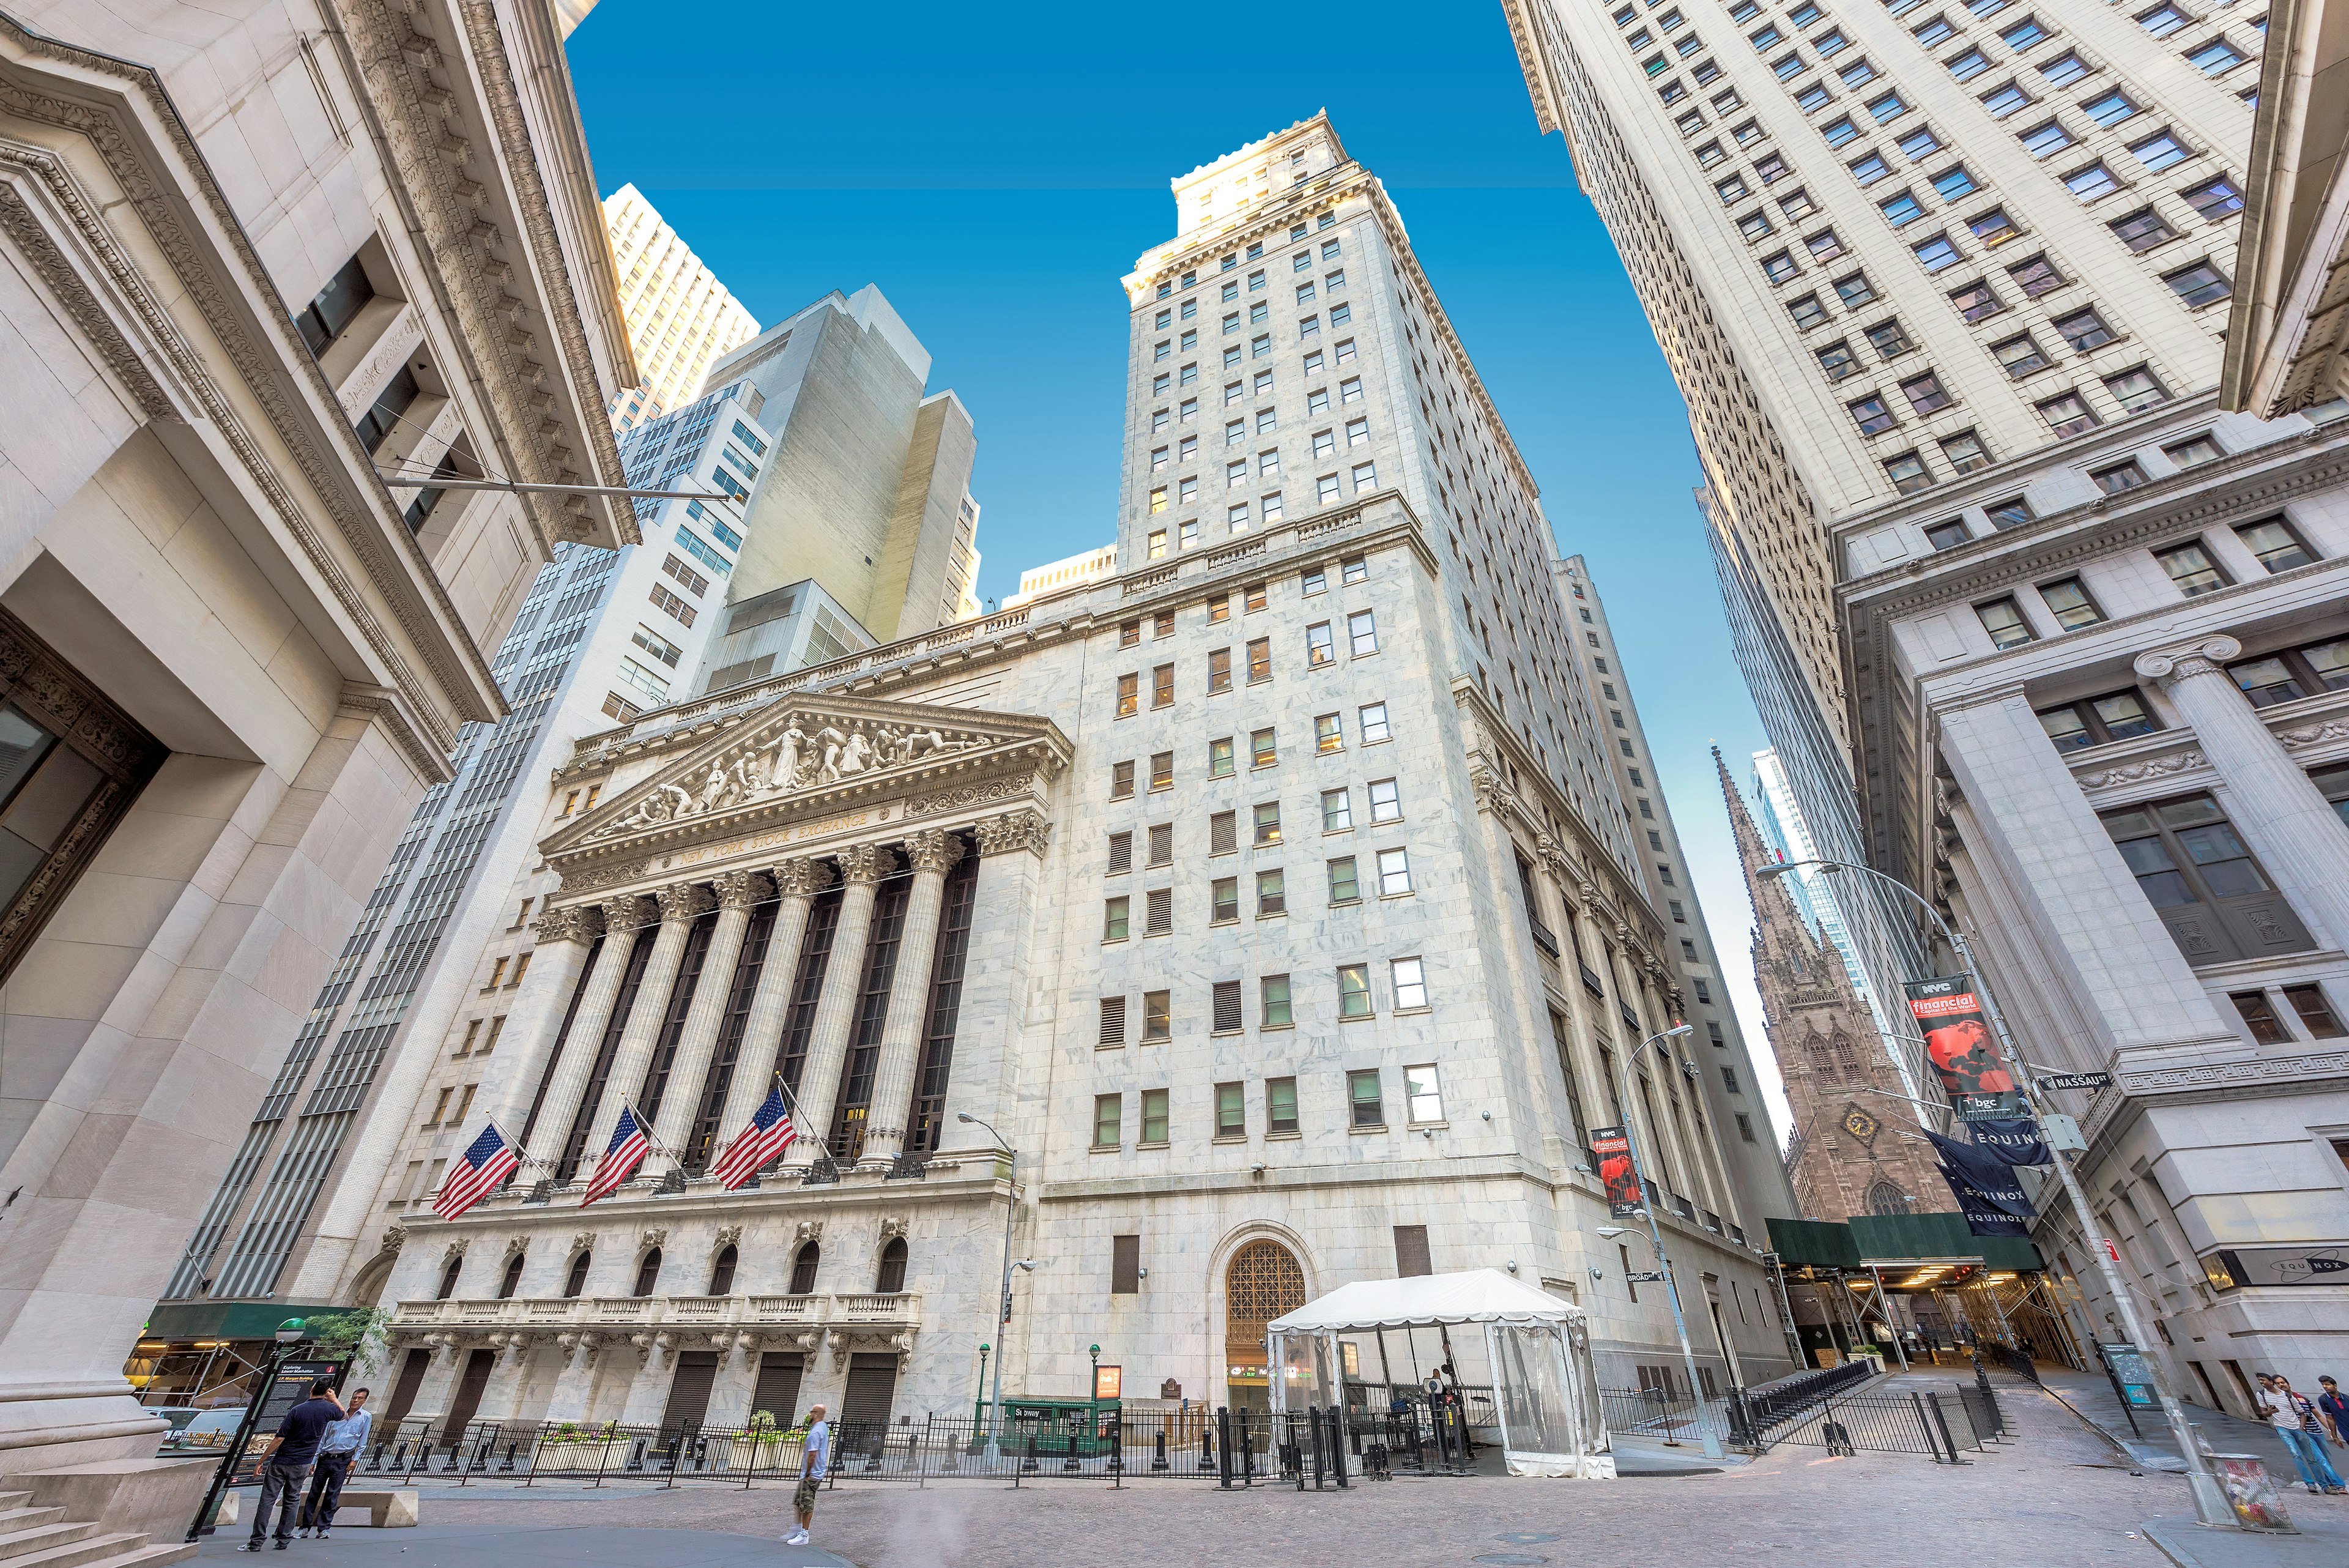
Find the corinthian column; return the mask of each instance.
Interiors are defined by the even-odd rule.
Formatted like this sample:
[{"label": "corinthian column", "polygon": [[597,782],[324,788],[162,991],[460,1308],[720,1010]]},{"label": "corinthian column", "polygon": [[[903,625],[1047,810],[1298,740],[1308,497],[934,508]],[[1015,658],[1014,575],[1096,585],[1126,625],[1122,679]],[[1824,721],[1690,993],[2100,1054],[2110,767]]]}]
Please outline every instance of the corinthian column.
[{"label": "corinthian column", "polygon": [[523,1137],[523,1121],[546,1068],[600,923],[594,907],[575,906],[549,911],[533,922],[534,956],[531,970],[509,1013],[502,1043],[514,1047],[499,1054],[484,1096],[489,1111],[512,1138]]},{"label": "corinthian column", "polygon": [[[769,895],[767,878],[754,872],[738,871],[719,877],[713,884],[719,910],[690,1008],[680,1034],[656,1121],[654,1143],[668,1149],[679,1149],[688,1133],[700,1102],[703,1083],[718,1038],[752,908]],[[672,1162],[667,1155],[653,1156],[654,1168],[666,1170]]]},{"label": "corinthian column", "polygon": [[2261,718],[2224,666],[2243,652],[2239,640],[2222,634],[2138,656],[2134,670],[2163,689],[2201,742],[2201,749],[2224,781],[2232,806],[2228,817],[2323,948],[2349,941],[2349,828]]},{"label": "corinthian column", "polygon": [[[551,1164],[559,1160],[580,1106],[629,961],[636,930],[647,919],[643,899],[633,895],[615,899],[601,907],[605,940],[564,1041],[564,1044],[526,1137],[535,1154]],[[517,1085],[518,1098],[534,1095],[534,1085]]]},{"label": "corinthian column", "polygon": [[947,875],[964,852],[961,839],[934,828],[913,836],[904,846],[915,875],[897,950],[898,957],[868,1112],[863,1163],[886,1164],[902,1151],[926,1017]]},{"label": "corinthian column", "polygon": [[[771,871],[780,903],[746,1022],[716,1137],[721,1141],[732,1138],[745,1127],[771,1086],[783,1018],[788,1008],[814,896],[830,886],[834,875],[829,866],[809,858],[781,861]],[[800,1127],[802,1137],[812,1137],[808,1128]]]},{"label": "corinthian column", "polygon": [[591,1135],[582,1152],[582,1165],[600,1157],[610,1139],[624,1103],[636,1094],[644,1080],[678,972],[681,957],[694,920],[711,906],[709,889],[692,883],[678,883],[660,888],[655,894],[661,922],[630,1014],[626,1022],[595,1116]]},{"label": "corinthian column", "polygon": [[895,854],[882,846],[854,845],[840,854],[840,870],[845,885],[828,963],[812,1026],[808,1055],[796,1102],[809,1124],[803,1128],[811,1154],[818,1142],[828,1137],[853,1025],[877,884],[896,868]]}]

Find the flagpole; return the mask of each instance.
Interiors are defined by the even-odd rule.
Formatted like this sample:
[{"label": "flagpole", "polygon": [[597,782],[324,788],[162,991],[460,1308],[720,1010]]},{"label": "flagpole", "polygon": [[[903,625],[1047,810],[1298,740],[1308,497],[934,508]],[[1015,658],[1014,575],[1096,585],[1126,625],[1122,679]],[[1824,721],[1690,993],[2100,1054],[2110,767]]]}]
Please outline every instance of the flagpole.
[{"label": "flagpole", "polygon": [[813,1131],[812,1124],[804,1119],[802,1114],[803,1107],[778,1068],[773,1076],[774,1085],[783,1096],[793,1118],[794,1128],[813,1141],[822,1152],[824,1159],[837,1167],[837,1162],[829,1147],[827,1139]]}]

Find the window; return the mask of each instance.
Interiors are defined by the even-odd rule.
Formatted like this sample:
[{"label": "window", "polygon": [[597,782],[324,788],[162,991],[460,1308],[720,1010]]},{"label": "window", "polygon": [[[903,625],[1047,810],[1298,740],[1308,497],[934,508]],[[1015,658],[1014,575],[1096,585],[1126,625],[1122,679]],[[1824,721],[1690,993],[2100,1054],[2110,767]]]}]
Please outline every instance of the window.
[{"label": "window", "polygon": [[1910,29],[1920,44],[1930,48],[1953,36],[1954,30],[1943,16],[1937,15]]},{"label": "window", "polygon": [[1888,123],[1908,111],[1908,106],[1897,92],[1888,92],[1869,101],[1865,107],[1878,124]]},{"label": "window", "polygon": [[1143,1044],[1162,1043],[1171,1039],[1171,992],[1157,991],[1143,993],[1143,1019],[1141,1039]]},{"label": "window", "polygon": [[1863,186],[1870,185],[1889,173],[1889,168],[1879,155],[1870,152],[1851,163],[1848,168],[1856,180]]},{"label": "window", "polygon": [[2093,202],[2119,189],[2118,183],[2100,161],[2087,165],[2064,177],[2066,188],[2083,202]]},{"label": "window", "polygon": [[1209,743],[1208,776],[1212,779],[1227,778],[1234,775],[1235,768],[1234,741],[1229,736],[1212,740]]},{"label": "window", "polygon": [[2177,233],[2158,213],[2148,207],[2113,222],[2109,228],[2134,252],[2144,252],[2177,237]]},{"label": "window", "polygon": [[1931,177],[1931,182],[1936,191],[1944,201],[1954,202],[1972,192],[1978,187],[1968,171],[1961,163]]},{"label": "window", "polygon": [[1946,66],[1956,79],[1963,82],[1989,69],[1990,62],[1979,48],[1971,48],[1946,61]]},{"label": "window", "polygon": [[2130,413],[2140,412],[2168,400],[2169,394],[2148,367],[2138,366],[2105,378],[2105,385],[2113,397]]},{"label": "window", "polygon": [[1408,1122],[1413,1126],[1441,1123],[1444,1117],[1437,1067],[1433,1064],[1404,1067],[1402,1071]]},{"label": "window", "polygon": [[1258,846],[1281,843],[1281,835],[1278,802],[1257,803],[1253,809],[1253,843]]},{"label": "window", "polygon": [[1246,645],[1248,668],[1248,680],[1251,683],[1270,680],[1272,675],[1269,638],[1250,639]]},{"label": "window", "polygon": [[1097,1048],[1110,1048],[1123,1046],[1125,1043],[1126,996],[1099,998],[1099,1021]]},{"label": "window", "polygon": [[1799,269],[1789,253],[1782,250],[1763,259],[1761,265],[1766,277],[1775,285],[1785,284],[1798,275]]},{"label": "window", "polygon": [[2145,707],[2140,692],[2132,690],[2038,711],[2044,728],[2059,751],[2067,752],[2154,732],[2161,727]]},{"label": "window", "polygon": [[2044,28],[2033,17],[2026,17],[2001,30],[1999,36],[2010,51],[2021,52],[2032,47],[2048,36]]},{"label": "window", "polygon": [[1139,672],[1121,674],[1117,680],[1116,716],[1120,718],[1134,716],[1139,711]]},{"label": "window", "polygon": [[1350,653],[1353,657],[1360,658],[1377,653],[1378,646],[1373,611],[1362,610],[1350,613],[1348,618]]},{"label": "window", "polygon": [[2199,215],[2207,221],[2217,221],[2242,210],[2243,201],[2238,189],[2228,178],[2219,178],[2180,192]]},{"label": "window", "polygon": [[2315,558],[2288,522],[2281,514],[2236,526],[2234,532],[2271,575],[2310,564]]},{"label": "window", "polygon": [[1954,290],[1949,296],[1953,306],[1964,320],[1974,324],[2006,308],[1990,284],[1986,282],[1976,282]]},{"label": "window", "polygon": [[2192,541],[2155,552],[2156,558],[2185,597],[2198,597],[2230,586],[2231,580],[2210,556],[2199,541]]},{"label": "window", "polygon": [[2113,91],[2082,105],[2084,110],[2097,125],[2109,128],[2135,116],[2140,109],[2124,92]]},{"label": "window", "polygon": [[1841,147],[1857,136],[1857,129],[1851,119],[1846,115],[1820,128],[1823,136],[1831,147]]},{"label": "window", "polygon": [[1315,748],[1317,754],[1343,750],[1343,738],[1341,722],[1338,713],[1318,715],[1315,720]]},{"label": "window", "polygon": [[1934,372],[1928,372],[1901,381],[1899,389],[1920,416],[1930,414],[1949,406],[1951,400]]},{"label": "window", "polygon": [[1902,226],[1922,215],[1922,208],[1910,193],[1903,192],[1879,202],[1879,208],[1888,222],[1896,228]]},{"label": "window", "polygon": [[2186,26],[2189,18],[2177,5],[2164,4],[2137,16],[2137,23],[2156,37],[2165,36]]},{"label": "window", "polygon": [[1257,875],[1257,917],[1262,918],[1286,913],[1284,872],[1278,868],[1259,870]]},{"label": "window", "polygon": [[1392,897],[1409,893],[1413,891],[1406,850],[1402,848],[1379,851],[1377,858],[1381,897]]},{"label": "window", "polygon": [[1797,188],[1778,200],[1782,211],[1789,220],[1798,220],[1816,210],[1815,205],[1804,189]]},{"label": "window", "polygon": [[2008,268],[2009,275],[2027,296],[2035,297],[2062,286],[2065,281],[2043,255],[2014,264]]},{"label": "window", "polygon": [[2182,161],[2192,154],[2167,130],[2131,144],[2127,148],[2134,158],[2148,171],[2158,171]]},{"label": "window", "polygon": [[1153,672],[1153,691],[1152,707],[1155,709],[1171,706],[1174,701],[1174,664],[1168,663],[1154,667]]},{"label": "window", "polygon": [[1362,400],[1362,384],[1359,378],[1350,378],[1340,382],[1340,400],[1341,404],[1350,404]]},{"label": "window", "polygon": [[1396,1010],[1404,1011],[1421,1009],[1429,1005],[1423,960],[1413,957],[1392,960],[1389,964]]},{"label": "window", "polygon": [[1816,295],[1807,295],[1789,303],[1787,307],[1798,329],[1806,331],[1827,320],[1827,313],[1821,306]]},{"label": "window", "polygon": [[358,256],[354,255],[331,277],[293,321],[314,358],[323,355],[344,332],[376,293]]},{"label": "window", "polygon": [[2164,452],[2179,469],[2189,468],[2213,461],[2225,454],[2223,450],[2213,436],[2206,432],[2181,442],[2163,448]]},{"label": "window", "polygon": [[1150,760],[1150,790],[1156,791],[1171,788],[1174,781],[1174,753],[1169,751],[1152,753]]},{"label": "window", "polygon": [[2025,148],[2036,157],[2044,159],[2075,144],[2075,140],[2068,130],[2057,120],[2051,119],[2039,126],[2021,133],[2021,139]]},{"label": "window", "polygon": [[1129,933],[1130,898],[1124,895],[1106,900],[1102,940],[1106,942],[1126,940]]},{"label": "window", "polygon": [[2207,75],[2214,77],[2224,73],[2243,62],[2245,57],[2223,38],[2216,38],[2187,56],[2189,61]]},{"label": "window", "polygon": [[1322,792],[1320,798],[1324,833],[1349,831],[1351,826],[1350,789],[1339,788]]},{"label": "window", "polygon": [[1358,711],[1358,734],[1361,743],[1367,745],[1388,741],[1391,737],[1386,706],[1383,702],[1361,706]]},{"label": "window", "polygon": [[1332,858],[1328,862],[1329,880],[1329,902],[1334,905],[1359,902],[1360,893],[1355,857]]},{"label": "window", "polygon": [[1980,100],[1993,117],[2002,119],[2028,106],[2033,101],[2023,88],[2016,83],[2009,82],[1982,94]]},{"label": "window", "polygon": [[1957,262],[1960,258],[1959,254],[1945,235],[1937,235],[1915,244],[1912,249],[1920,264],[1930,272],[1939,271]]},{"label": "window", "polygon": [[[1884,464],[1887,475],[1900,494],[1909,494],[1931,485],[1935,482],[1919,452],[1912,451],[1886,461]],[[1658,836],[1651,832],[1650,838],[1654,841]],[[1661,847],[1661,843],[1654,843],[1651,847]]]},{"label": "window", "polygon": [[1374,462],[1367,462],[1354,465],[1351,471],[1351,479],[1354,491],[1358,493],[1377,489],[1377,483]]},{"label": "window", "polygon": [[2349,639],[2338,639],[2282,650],[2276,654],[2231,665],[2229,671],[2254,707],[2266,707],[2325,691],[2338,691],[2349,686]]},{"label": "window", "polygon": [[2091,477],[2102,492],[2107,495],[2119,493],[2147,483],[2147,476],[2139,463],[2133,458],[2120,463],[2092,471]]},{"label": "window", "polygon": [[2020,233],[2002,208],[1995,208],[1969,221],[1969,230],[1986,249],[1993,249],[2012,239],[2019,236]]},{"label": "window", "polygon": [[1131,798],[1134,793],[1134,764],[1131,760],[1112,764],[1112,800]]},{"label": "window", "polygon": [[2090,68],[2075,53],[2068,52],[2043,63],[2037,67],[2040,75],[2052,86],[2060,87],[2069,85],[2088,74]]},{"label": "window", "polygon": [[1923,531],[1928,543],[1935,551],[1947,550],[1967,542],[1972,537],[1962,519],[1952,518],[1926,527]]},{"label": "window", "polygon": [[1372,781],[1368,787],[1371,822],[1380,824],[1400,821],[1403,815],[1400,803],[1398,781],[1391,778]]},{"label": "window", "polygon": [[2040,585],[2041,597],[2063,630],[2074,630],[2102,622],[2106,618],[2091,597],[2079,576],[2072,576]]},{"label": "window", "polygon": [[2318,1039],[2341,1038],[2346,1032],[2332,1009],[2321,986],[2313,983],[2283,987],[2283,994],[2312,1037]]},{"label": "window", "polygon": [[[2224,815],[2209,796],[2199,794],[2104,815],[2103,821],[2124,860],[2154,907],[2162,913],[2190,964],[2223,962],[2270,951],[2303,950],[2311,944],[2284,902],[2268,896],[2270,884]],[[2258,898],[2254,910],[2240,910],[2238,900]]]},{"label": "window", "polygon": [[2188,306],[2198,307],[2229,298],[2231,294],[2231,284],[2209,262],[2204,261],[2165,275],[2164,279]]},{"label": "window", "polygon": [[1840,340],[1816,351],[1816,358],[1830,380],[1839,380],[1857,373],[1861,367],[1845,341]]},{"label": "window", "polygon": [[1276,765],[1278,761],[1276,737],[1276,732],[1271,726],[1253,731],[1250,734],[1252,768],[1265,768]]},{"label": "window", "polygon": [[1862,435],[1872,436],[1895,427],[1897,421],[1880,395],[1872,396],[1849,403],[1847,407]]},{"label": "window", "polygon": [[1333,635],[1330,622],[1310,624],[1307,628],[1308,656],[1309,668],[1318,668],[1334,662]]},{"label": "window", "polygon": [[1981,623],[1997,649],[2006,650],[2036,639],[2024,619],[2015,601],[2010,595],[1975,607]]},{"label": "window", "polygon": [[1381,1128],[1385,1126],[1378,1070],[1374,1069],[1349,1071],[1348,1085],[1351,1127],[1359,1128]]},{"label": "window", "polygon": [[2099,421],[2077,394],[2067,392],[2039,403],[2036,407],[2054,434],[2060,438],[2077,434],[2095,427]]},{"label": "window", "polygon": [[1898,145],[1904,157],[1913,161],[1920,161],[1941,150],[1943,145],[1934,131],[1929,126],[1920,126],[1900,136]]},{"label": "window", "polygon": [[1715,184],[1716,194],[1724,204],[1730,204],[1741,200],[1750,192],[1741,174],[1733,174]]},{"label": "window", "polygon": [[1122,1144],[1122,1096],[1112,1094],[1096,1096],[1093,1121],[1092,1148],[1099,1150],[1117,1149]]}]

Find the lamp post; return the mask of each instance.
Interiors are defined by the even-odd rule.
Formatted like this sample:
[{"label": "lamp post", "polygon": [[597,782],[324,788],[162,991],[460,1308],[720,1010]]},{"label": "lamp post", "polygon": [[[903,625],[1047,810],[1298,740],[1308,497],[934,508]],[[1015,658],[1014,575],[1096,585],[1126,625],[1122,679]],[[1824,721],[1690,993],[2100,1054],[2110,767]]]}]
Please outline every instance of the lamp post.
[{"label": "lamp post", "polygon": [[[1017,1152],[992,1125],[966,1112],[958,1112],[957,1121],[985,1127],[1009,1158],[1006,1225],[1004,1234],[1003,1262],[998,1309],[998,1333],[1009,1322],[1011,1302],[1010,1284],[1014,1263],[1011,1256],[1014,1221],[1016,1217],[1016,1189]],[[987,1454],[991,1466],[999,1458],[1002,1415],[1001,1386],[1003,1355],[996,1355]]]},{"label": "lamp post", "polygon": [[1099,1362],[1101,1348],[1097,1343],[1088,1346],[1093,1370],[1088,1397],[1089,1411],[1088,1431],[1089,1437],[1097,1438],[1099,1428],[1098,1418]]},{"label": "lamp post", "polygon": [[985,1407],[985,1391],[987,1381],[987,1365],[991,1347],[990,1343],[983,1342],[979,1347],[978,1386],[974,1395],[975,1419],[979,1418]]},{"label": "lamp post", "polygon": [[[1695,1361],[1675,1280],[1653,1210],[1654,1203],[1642,1186],[1642,1210],[1648,1220],[1648,1236],[1662,1273],[1692,1398],[1699,1401],[1699,1434],[1706,1458],[1723,1458],[1721,1441],[1703,1419]],[[1619,1105],[1623,1107],[1630,1106],[1630,1062],[1656,1042],[1692,1034],[1694,1025],[1682,1023],[1645,1040],[1619,1064]],[[1622,1109],[1622,1123],[1635,1173],[1645,1180],[1633,1119],[1628,1108]],[[1611,1237],[1630,1232],[1621,1227],[1600,1228],[1599,1235]]]},{"label": "lamp post", "polygon": [[[1825,873],[1850,870],[1868,876],[1907,896],[1923,909],[1949,943],[1967,976],[1973,981],[1996,1034],[2001,1053],[2019,1085],[2033,1082],[2000,1010],[1962,936],[1921,892],[1870,866],[1825,859],[1784,862],[1758,868],[1757,877],[1778,877],[1804,866],[1816,866]],[[2158,1357],[2147,1356],[2156,1392],[2187,1469],[2199,1523],[2236,1528],[2239,1524],[2222,1490],[2206,1465],[2181,1406]],[[2062,1151],[2050,1149],[2053,1163],[2132,1343],[2142,1348],[2148,1345],[2129,1293],[2117,1270],[2115,1250],[2100,1231],[2075,1173]],[[2036,1115],[2028,1094],[2022,1095],[2025,1111]]]}]

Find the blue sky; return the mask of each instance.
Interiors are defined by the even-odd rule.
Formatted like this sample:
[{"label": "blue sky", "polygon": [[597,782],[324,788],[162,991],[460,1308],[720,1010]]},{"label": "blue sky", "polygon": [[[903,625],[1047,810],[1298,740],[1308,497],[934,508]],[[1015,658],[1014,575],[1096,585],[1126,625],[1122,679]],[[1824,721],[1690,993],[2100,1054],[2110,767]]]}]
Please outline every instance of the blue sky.
[{"label": "blue sky", "polygon": [[1416,251],[1538,483],[1562,553],[1585,555],[1609,607],[1651,743],[1750,1039],[1762,1053],[1744,936],[1750,919],[1706,746],[1717,739],[1736,768],[1763,736],[1734,668],[1691,489],[1700,479],[1682,407],[1606,234],[1576,185],[1561,137],[1540,137],[1498,4],[1483,0],[1429,5],[1365,0],[1311,19],[1261,12],[1266,38],[1219,61],[1203,46],[1206,20],[1157,7],[947,5],[908,0],[883,16],[847,7],[601,0],[568,47],[602,192],[633,181],[763,324],[832,290],[877,283],[934,356],[931,389],[953,387],[977,420],[984,597],[1011,592],[1020,569],[1113,539],[1128,309],[1118,280],[1174,226],[1168,179],[1324,108],[1351,154],[1380,176],[1406,222]]}]

